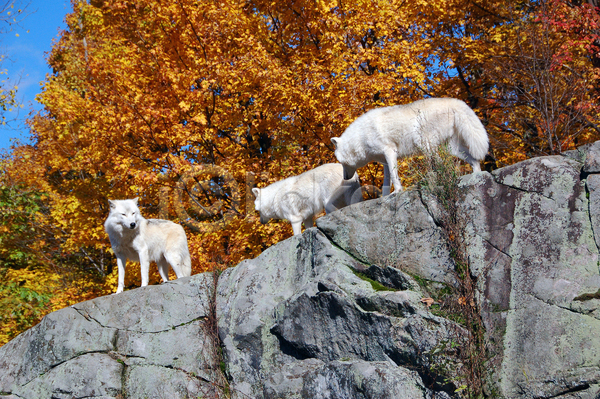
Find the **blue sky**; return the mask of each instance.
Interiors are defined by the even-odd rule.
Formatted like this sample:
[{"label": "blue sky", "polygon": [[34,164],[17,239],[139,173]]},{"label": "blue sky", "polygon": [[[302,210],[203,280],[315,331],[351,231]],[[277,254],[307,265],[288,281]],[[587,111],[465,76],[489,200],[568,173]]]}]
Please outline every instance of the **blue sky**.
[{"label": "blue sky", "polygon": [[29,3],[27,10],[28,14],[18,26],[13,26],[13,30],[0,38],[0,51],[8,55],[9,59],[2,62],[1,69],[7,70],[10,80],[18,85],[17,98],[23,103],[23,109],[5,114],[8,120],[17,118],[17,121],[10,122],[10,126],[0,126],[0,149],[7,149],[10,145],[10,138],[28,139],[29,131],[24,122],[30,112],[41,110],[41,105],[35,102],[35,96],[39,93],[41,88],[40,84],[51,71],[46,62],[47,55],[51,49],[53,40],[58,39],[60,32],[65,29],[66,25],[64,21],[65,17],[72,9],[70,0],[23,0],[24,4]]}]

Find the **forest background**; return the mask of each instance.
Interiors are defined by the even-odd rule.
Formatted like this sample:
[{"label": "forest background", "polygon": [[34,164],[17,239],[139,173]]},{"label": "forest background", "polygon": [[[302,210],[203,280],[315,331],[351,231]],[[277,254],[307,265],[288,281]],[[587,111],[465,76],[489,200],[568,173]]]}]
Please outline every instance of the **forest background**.
[{"label": "forest background", "polygon": [[[484,167],[489,170],[540,155],[556,154],[599,139],[600,16],[597,1],[539,0],[367,0],[168,0],[72,0],[73,12],[67,16],[67,27],[47,58],[53,72],[46,80],[38,100],[45,109],[28,120],[32,143],[15,145],[0,161],[0,345],[39,321],[44,314],[72,304],[116,291],[116,262],[102,224],[108,215],[108,199],[140,198],[143,216],[170,219],[186,226],[194,273],[232,266],[244,259],[258,256],[263,250],[292,234],[289,222],[274,221],[262,226],[253,207],[251,190],[335,160],[330,138],[340,135],[355,118],[373,107],[403,104],[426,97],[457,97],[473,107],[490,134],[491,148]],[[382,166],[371,163],[358,171],[363,185],[381,186]],[[0,108],[6,110],[14,101],[14,93],[5,86],[0,94]],[[139,266],[129,266],[125,286],[139,286]],[[406,170],[414,159],[401,160],[400,171]],[[411,185],[411,174],[402,175],[404,185]],[[160,281],[155,269],[151,282]]]}]

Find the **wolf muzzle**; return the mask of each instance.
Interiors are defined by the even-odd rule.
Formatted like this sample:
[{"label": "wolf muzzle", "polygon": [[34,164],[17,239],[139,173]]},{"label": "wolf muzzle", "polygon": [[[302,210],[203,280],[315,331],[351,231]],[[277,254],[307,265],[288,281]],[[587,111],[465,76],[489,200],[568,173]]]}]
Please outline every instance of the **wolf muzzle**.
[{"label": "wolf muzzle", "polygon": [[131,228],[129,229],[134,229],[136,227],[136,223],[132,222],[129,227]]}]

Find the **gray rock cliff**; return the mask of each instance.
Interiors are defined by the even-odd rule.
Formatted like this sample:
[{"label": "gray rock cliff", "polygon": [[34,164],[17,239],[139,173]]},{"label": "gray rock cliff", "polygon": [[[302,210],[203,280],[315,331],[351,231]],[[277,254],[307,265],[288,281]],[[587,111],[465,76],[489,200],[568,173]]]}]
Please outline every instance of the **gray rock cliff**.
[{"label": "gray rock cliff", "polygon": [[[408,191],[348,207],[317,220],[317,227],[275,245],[255,259],[246,260],[216,276],[209,273],[87,301],[47,315],[42,322],[0,348],[0,398],[408,398],[463,398],[466,379],[463,350],[471,333],[458,319],[420,301],[428,296],[440,301],[443,292],[459,284],[454,261],[431,203],[418,191]],[[476,288],[473,302],[484,328],[485,395],[494,398],[600,398],[600,274],[598,257],[600,238],[600,142],[557,156],[536,158],[489,173],[481,172],[461,177],[459,213],[465,220],[469,269]]]}]

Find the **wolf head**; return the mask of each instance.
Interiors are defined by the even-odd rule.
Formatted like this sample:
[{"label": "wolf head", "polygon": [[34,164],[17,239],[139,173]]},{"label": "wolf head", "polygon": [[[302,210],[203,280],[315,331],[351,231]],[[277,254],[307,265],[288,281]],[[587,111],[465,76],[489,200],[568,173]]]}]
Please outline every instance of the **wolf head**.
[{"label": "wolf head", "polygon": [[348,180],[353,177],[357,169],[357,160],[355,156],[353,156],[354,152],[341,137],[335,137],[331,139],[335,149],[334,153],[339,163],[343,164],[343,176],[344,180]]},{"label": "wolf head", "polygon": [[133,199],[121,200],[109,200],[110,209],[109,218],[113,223],[121,225],[123,228],[132,230],[138,228],[143,218],[138,207],[138,198]]}]

